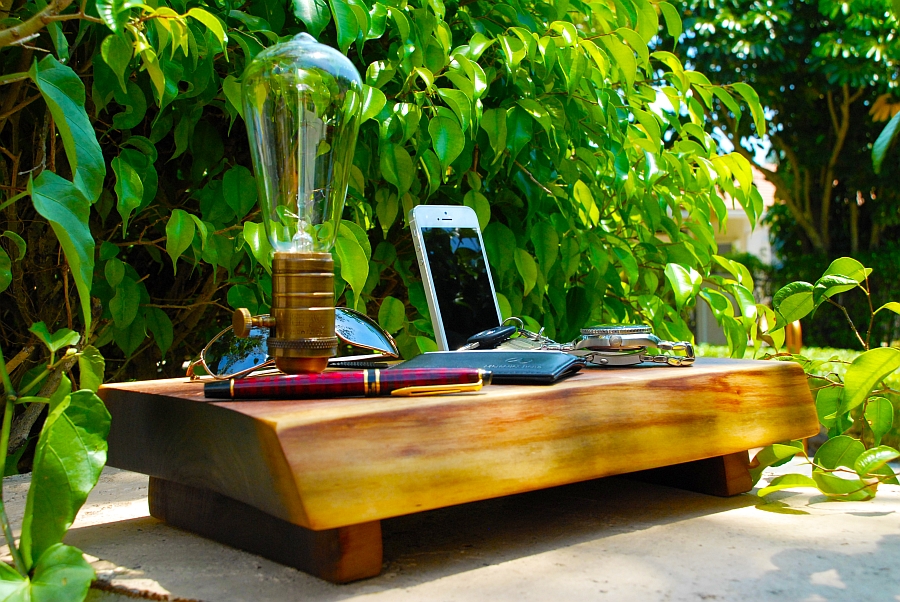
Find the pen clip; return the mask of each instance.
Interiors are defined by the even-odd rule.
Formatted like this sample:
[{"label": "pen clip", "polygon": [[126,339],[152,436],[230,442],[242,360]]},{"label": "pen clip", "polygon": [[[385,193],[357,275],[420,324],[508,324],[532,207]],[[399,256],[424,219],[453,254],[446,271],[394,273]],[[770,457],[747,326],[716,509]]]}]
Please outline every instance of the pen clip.
[{"label": "pen clip", "polygon": [[465,392],[472,392],[479,391],[483,386],[483,379],[479,379],[476,383],[449,384],[433,385],[413,386],[392,390],[391,395],[396,396],[421,396],[445,394]]}]

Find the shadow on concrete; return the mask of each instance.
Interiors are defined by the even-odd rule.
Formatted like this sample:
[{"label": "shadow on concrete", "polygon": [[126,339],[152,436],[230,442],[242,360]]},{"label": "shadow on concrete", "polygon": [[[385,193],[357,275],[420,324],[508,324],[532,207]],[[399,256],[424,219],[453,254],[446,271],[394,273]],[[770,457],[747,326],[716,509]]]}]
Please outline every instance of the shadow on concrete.
[{"label": "shadow on concrete", "polygon": [[174,597],[202,600],[293,600],[313,596],[318,600],[339,600],[366,594],[406,588],[472,570],[604,538],[753,505],[759,499],[749,495],[723,499],[617,477],[612,477],[383,520],[384,568],[380,576],[343,586],[335,586],[295,570],[168,526],[150,517],[73,529],[65,540],[92,555],[128,569],[116,575],[120,582],[140,584],[152,579]]},{"label": "shadow on concrete", "polygon": [[881,537],[873,550],[862,554],[842,552],[841,546],[850,544],[834,542],[833,546],[815,548],[798,548],[780,551],[770,558],[777,569],[759,580],[742,582],[742,588],[748,600],[765,600],[770,599],[816,601],[865,600],[869,602],[895,601],[900,599],[900,568],[897,561],[900,557],[900,535],[890,534]]}]

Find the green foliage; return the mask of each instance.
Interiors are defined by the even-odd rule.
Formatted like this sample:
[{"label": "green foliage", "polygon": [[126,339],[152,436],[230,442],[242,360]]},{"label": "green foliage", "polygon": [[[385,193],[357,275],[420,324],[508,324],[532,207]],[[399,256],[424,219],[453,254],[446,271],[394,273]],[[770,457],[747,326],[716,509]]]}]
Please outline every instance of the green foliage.
[{"label": "green foliage", "polygon": [[[53,407],[38,440],[35,470],[53,476],[30,497],[17,574],[35,584],[46,557],[64,564],[67,550],[55,547],[99,470],[105,421],[91,400],[101,381],[174,375],[228,320],[229,307],[240,305],[265,313],[271,302],[271,248],[261,224],[242,115],[241,82],[247,63],[265,47],[304,30],[349,54],[364,75],[363,120],[350,171],[350,189],[334,251],[337,302],[377,316],[407,357],[436,348],[405,216],[420,203],[466,204],[477,211],[503,311],[559,340],[571,339],[588,322],[645,322],[663,339],[691,340],[686,318],[699,299],[709,304],[737,354],[780,335],[761,331],[757,322],[773,311],[754,302],[749,270],[717,254],[716,231],[725,227],[728,198],[756,221],[763,208],[746,157],[719,153],[708,120],[718,101],[735,110],[745,104],[761,129],[763,108],[749,85],[715,86],[668,51],[660,26],[677,39],[683,27],[675,8],[664,2],[541,2],[316,0],[159,1],[96,0],[57,17],[45,12],[28,47],[0,45],[2,88],[0,183],[9,194],[0,202],[0,336],[5,349],[21,349],[36,337],[50,345],[47,358],[21,360],[5,380],[8,434],[16,399]],[[18,3],[9,18],[25,19],[44,9],[41,0]],[[59,375],[77,365],[79,391]],[[62,323],[77,336],[48,334]],[[50,464],[51,451],[65,459],[60,467]],[[74,563],[71,583],[83,583]],[[32,46],[47,51],[36,63]],[[64,488],[57,482],[63,473],[72,479]]]},{"label": "green foliage", "polygon": [[[812,468],[812,478],[794,474],[780,476],[758,492],[761,497],[788,487],[814,487],[833,499],[860,501],[873,498],[880,483],[898,484],[897,477],[888,463],[900,457],[900,451],[881,442],[891,430],[900,395],[900,349],[893,347],[869,347],[875,314],[900,308],[896,302],[888,302],[874,311],[867,279],[873,271],[854,259],[845,257],[834,260],[816,284],[792,283],[777,292],[773,301],[778,324],[784,324],[813,312],[823,303],[835,305],[844,311],[850,328],[865,350],[852,357],[833,355],[824,359],[811,359],[803,355],[779,354],[774,358],[799,362],[808,374],[820,423],[827,429],[829,438],[818,450],[813,459],[805,458]],[[863,334],[858,331],[845,308],[834,299],[839,295],[858,288],[868,299],[869,329]],[[775,465],[798,454],[806,455],[798,441],[788,445],[775,445],[760,451],[750,473],[758,481],[764,468]]]},{"label": "green foliage", "polygon": [[763,130],[763,115],[751,112],[753,124],[723,98],[718,98],[711,117],[740,153],[754,161],[775,189],[775,197],[781,204],[772,216],[779,254],[785,264],[801,260],[812,251],[830,258],[876,248],[897,237],[899,197],[895,183],[899,172],[897,158],[882,163],[897,129],[897,108],[898,22],[889,0],[854,0],[846,3],[833,0],[775,0],[764,4],[747,0],[691,1],[685,4],[685,35],[676,52],[719,84],[732,84],[743,95],[742,85],[751,84],[770,124]]}]

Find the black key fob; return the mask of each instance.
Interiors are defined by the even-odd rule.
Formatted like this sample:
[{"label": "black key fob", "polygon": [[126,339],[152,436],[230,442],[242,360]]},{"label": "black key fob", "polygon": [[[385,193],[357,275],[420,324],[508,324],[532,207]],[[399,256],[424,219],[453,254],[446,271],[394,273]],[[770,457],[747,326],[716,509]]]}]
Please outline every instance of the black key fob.
[{"label": "black key fob", "polygon": [[508,326],[500,326],[480,332],[470,337],[463,349],[492,349],[512,337],[518,330],[517,326],[510,325]]}]

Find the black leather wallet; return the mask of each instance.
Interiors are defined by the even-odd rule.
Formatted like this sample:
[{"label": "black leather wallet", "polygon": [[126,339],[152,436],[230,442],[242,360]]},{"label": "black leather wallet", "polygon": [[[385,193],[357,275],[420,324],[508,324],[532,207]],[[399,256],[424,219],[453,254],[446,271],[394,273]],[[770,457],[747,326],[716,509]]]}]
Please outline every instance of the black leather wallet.
[{"label": "black leather wallet", "polygon": [[409,360],[396,365],[391,368],[466,368],[486,370],[492,372],[492,382],[496,384],[552,384],[579,371],[583,365],[576,357],[562,352],[552,351],[467,350],[465,351],[449,351],[424,353]]}]

